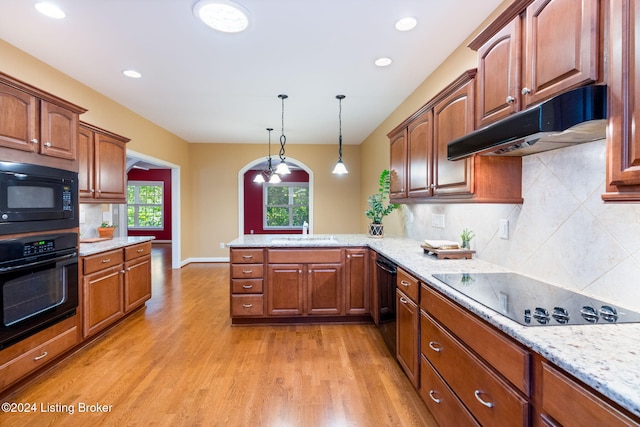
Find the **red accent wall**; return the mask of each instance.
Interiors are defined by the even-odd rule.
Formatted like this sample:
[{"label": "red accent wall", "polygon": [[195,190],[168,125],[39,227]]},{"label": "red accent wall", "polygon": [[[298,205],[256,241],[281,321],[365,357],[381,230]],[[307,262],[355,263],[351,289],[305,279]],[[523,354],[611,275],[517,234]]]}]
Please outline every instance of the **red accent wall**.
[{"label": "red accent wall", "polygon": [[[301,234],[301,230],[264,230],[262,218],[263,206],[263,184],[252,182],[259,170],[248,170],[244,176],[244,234],[250,234],[252,229],[255,234]],[[309,174],[303,170],[295,170],[290,174],[281,179],[284,182],[309,182]]]},{"label": "red accent wall", "polygon": [[171,227],[172,221],[171,198],[171,169],[151,169],[147,171],[139,169],[131,169],[128,173],[128,180],[137,181],[164,181],[164,230],[128,230],[128,236],[154,236],[158,240],[171,240],[172,236],[172,231]]}]

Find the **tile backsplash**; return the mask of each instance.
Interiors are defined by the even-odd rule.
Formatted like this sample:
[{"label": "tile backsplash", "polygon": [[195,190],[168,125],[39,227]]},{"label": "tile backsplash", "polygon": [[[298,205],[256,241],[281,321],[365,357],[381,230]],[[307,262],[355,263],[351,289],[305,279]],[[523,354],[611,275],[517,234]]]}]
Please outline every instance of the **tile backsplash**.
[{"label": "tile backsplash", "polygon": [[[416,239],[446,239],[459,241],[462,228],[468,228],[476,232],[471,244],[477,258],[506,267],[516,272],[567,288],[574,289],[631,309],[640,310],[640,286],[635,281],[640,275],[640,204],[604,204],[601,198],[605,188],[605,161],[606,141],[603,140],[523,157],[523,205],[491,204],[402,205],[400,212],[404,220],[405,236]],[[509,239],[502,239],[499,233],[500,219],[509,220]],[[431,227],[433,214],[445,215],[445,228]]]}]

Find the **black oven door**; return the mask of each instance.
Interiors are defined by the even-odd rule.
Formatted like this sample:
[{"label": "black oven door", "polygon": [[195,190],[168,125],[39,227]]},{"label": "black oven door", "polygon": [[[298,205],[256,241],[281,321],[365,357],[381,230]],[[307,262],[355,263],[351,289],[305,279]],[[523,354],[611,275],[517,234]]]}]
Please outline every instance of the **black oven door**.
[{"label": "black oven door", "polygon": [[0,268],[0,305],[1,311],[0,338],[0,350],[39,331],[75,314],[78,304],[78,257],[76,249],[72,249],[52,254],[49,259],[35,261],[27,259],[21,264]]}]

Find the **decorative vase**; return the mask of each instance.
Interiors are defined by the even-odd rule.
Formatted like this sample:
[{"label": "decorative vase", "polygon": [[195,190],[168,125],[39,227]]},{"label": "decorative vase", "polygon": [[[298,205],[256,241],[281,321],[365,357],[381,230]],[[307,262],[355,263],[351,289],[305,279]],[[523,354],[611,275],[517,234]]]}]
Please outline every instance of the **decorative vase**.
[{"label": "decorative vase", "polygon": [[383,224],[379,224],[371,223],[369,226],[369,236],[371,237],[378,238],[382,238],[384,233]]},{"label": "decorative vase", "polygon": [[464,249],[470,249],[470,240],[462,240],[462,243],[461,248]]},{"label": "decorative vase", "polygon": [[113,238],[115,227],[98,227],[97,230],[99,234],[99,237],[104,238]]}]

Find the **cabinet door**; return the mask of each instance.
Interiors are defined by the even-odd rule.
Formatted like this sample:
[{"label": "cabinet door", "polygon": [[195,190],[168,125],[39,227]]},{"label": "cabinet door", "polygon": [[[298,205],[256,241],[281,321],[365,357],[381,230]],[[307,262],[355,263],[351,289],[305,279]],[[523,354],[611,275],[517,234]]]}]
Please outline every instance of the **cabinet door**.
[{"label": "cabinet door", "polygon": [[38,145],[38,100],[33,96],[4,84],[0,84],[0,146],[32,152],[37,151]]},{"label": "cabinet door", "polygon": [[301,315],[304,311],[303,272],[304,264],[273,264],[268,266],[268,278],[266,291],[268,304],[268,315]]},{"label": "cabinet door", "polygon": [[126,152],[125,143],[109,136],[99,133],[95,133],[95,151],[94,155],[95,161],[95,182],[96,192],[94,196],[95,199],[126,202]]},{"label": "cabinet door", "polygon": [[396,325],[397,331],[396,337],[397,343],[397,358],[404,371],[415,387],[418,387],[419,381],[419,310],[417,304],[399,290],[396,290],[396,311],[397,321]]},{"label": "cabinet door", "polygon": [[147,255],[125,264],[124,300],[125,304],[124,310],[127,312],[141,305],[146,301],[151,298],[151,257]]},{"label": "cabinet door", "polygon": [[370,312],[369,259],[369,251],[366,249],[346,249],[346,268],[345,275],[346,279],[345,286],[345,313],[354,315],[367,314]]},{"label": "cabinet door", "polygon": [[65,159],[76,160],[77,150],[78,128],[79,119],[78,114],[46,101],[41,101],[41,125],[40,132],[41,136],[40,147],[40,153],[49,156]]},{"label": "cabinet door", "polygon": [[473,189],[472,160],[468,159],[453,161],[447,160],[447,144],[453,140],[473,131],[474,125],[474,101],[473,80],[469,80],[434,106],[434,150],[433,154],[434,170],[434,196],[465,195],[471,196]]},{"label": "cabinet door", "polygon": [[83,329],[85,338],[103,329],[124,315],[123,280],[122,265],[83,277],[84,303],[83,311],[84,321]]},{"label": "cabinet door", "polygon": [[520,100],[520,68],[521,46],[520,38],[521,32],[521,20],[519,15],[482,46],[478,51],[478,60],[476,118],[476,127],[481,127],[505,117],[518,111]]},{"label": "cabinet door", "polygon": [[337,264],[309,264],[307,267],[307,310],[308,314],[317,315],[344,315],[343,305],[342,266]]},{"label": "cabinet door", "polygon": [[407,168],[407,141],[406,128],[404,128],[399,130],[396,134],[389,136],[390,140],[390,199],[407,198],[406,172]]},{"label": "cabinet door", "polygon": [[610,24],[609,31],[609,70],[608,97],[609,117],[607,134],[607,193],[603,195],[603,199],[609,201],[640,201],[640,140],[638,124],[640,123],[640,56],[637,52],[640,42],[640,6],[633,0],[610,0],[609,7]]},{"label": "cabinet door", "polygon": [[78,179],[79,195],[81,199],[93,198],[94,186],[93,180],[94,176],[94,164],[93,160],[94,156],[94,133],[90,130],[80,125],[79,129],[77,157],[78,157],[79,169]]},{"label": "cabinet door", "polygon": [[408,154],[407,158],[408,172],[408,197],[423,197],[431,195],[431,168],[433,128],[433,111],[430,109],[409,124],[407,133],[408,137]]},{"label": "cabinet door", "polygon": [[599,37],[599,0],[536,0],[526,10],[526,19],[524,71],[523,103],[524,107],[537,103],[567,89],[597,80]]}]

